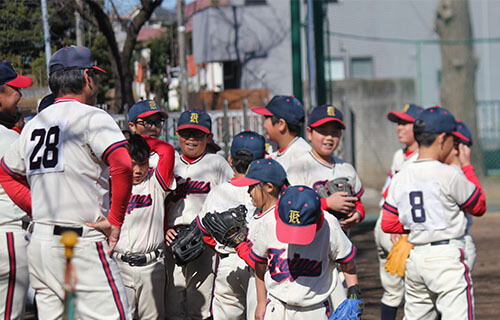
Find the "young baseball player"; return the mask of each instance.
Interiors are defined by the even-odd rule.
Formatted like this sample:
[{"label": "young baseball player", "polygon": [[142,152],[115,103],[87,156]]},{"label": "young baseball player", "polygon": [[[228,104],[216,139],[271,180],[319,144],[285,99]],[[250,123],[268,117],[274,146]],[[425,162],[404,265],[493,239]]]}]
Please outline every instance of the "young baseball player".
[{"label": "young baseball player", "polygon": [[[199,226],[206,238],[210,239],[208,243],[215,246],[217,256],[212,306],[212,315],[214,320],[235,319],[246,319],[246,310],[247,288],[251,273],[244,260],[240,259],[233,248],[217,243],[203,227],[201,220],[207,212],[223,212],[244,203],[247,210],[247,221],[256,212],[250,196],[245,188],[236,187],[228,181],[212,189],[207,197],[197,220]],[[263,136],[251,131],[244,131],[234,136],[231,145],[231,153],[228,159],[229,164],[234,170],[232,181],[244,176],[250,164],[253,160],[265,158],[265,140]]]},{"label": "young baseball player", "polygon": [[400,172],[393,177],[383,208],[382,226],[383,232],[398,233],[409,233],[408,241],[414,245],[406,262],[405,287],[405,319],[435,319],[439,314],[442,319],[474,319],[474,312],[472,285],[469,266],[465,263],[464,236],[467,224],[467,219],[461,210],[479,216],[485,213],[486,206],[484,193],[473,171],[464,170],[464,175],[452,167],[443,163],[454,147],[453,134],[456,130],[456,121],[452,114],[444,108],[433,107],[424,110],[418,115],[414,124],[414,135],[419,147],[419,155],[416,161],[406,164]]},{"label": "young baseball player", "polygon": [[267,139],[277,144],[278,150],[272,153],[270,157],[280,162],[287,172],[289,167],[295,160],[298,157],[309,151],[311,147],[304,139],[299,136],[304,119],[304,108],[300,101],[294,97],[290,96],[274,96],[268,104],[264,107],[253,107],[250,109],[254,112],[265,116],[264,127],[267,133]]},{"label": "young baseball player", "polygon": [[[60,49],[51,57],[49,65],[49,85],[56,98],[56,103],[45,109],[27,123],[21,134],[2,159],[1,166],[4,172],[8,174],[8,181],[1,184],[16,204],[28,212],[32,211],[34,227],[28,248],[30,280],[35,291],[39,318],[58,319],[63,317],[65,291],[63,287],[66,261],[64,246],[60,242],[62,232],[73,231],[79,236],[72,262],[77,275],[75,312],[79,318],[110,319],[131,319],[124,287],[116,261],[110,257],[118,239],[130,195],[132,183],[131,159],[125,147],[126,142],[119,128],[109,114],[95,107],[98,89],[96,71],[103,71],[92,62],[90,50],[85,47],[73,46]],[[113,189],[109,206],[109,179],[110,175]]]},{"label": "young baseball player", "polygon": [[128,126],[132,132],[141,135],[150,136],[155,138],[159,138],[166,118],[168,117],[167,113],[160,108],[154,100],[144,100],[138,102],[131,107],[128,113],[128,117],[129,121]]},{"label": "young baseball player", "polygon": [[[27,251],[26,226],[22,221],[27,215],[12,202],[1,186],[0,189],[0,237],[0,278],[0,318],[7,319],[22,319],[23,317],[28,287],[28,262]],[[2,157],[14,142],[19,138],[19,134],[13,130],[17,108],[17,104],[22,97],[20,89],[30,86],[32,82],[31,78],[16,74],[9,60],[0,60],[0,157]]]},{"label": "young baseball player", "polygon": [[[391,234],[383,232],[381,227],[382,215],[382,208],[381,210],[375,226],[374,231],[375,242],[377,247],[379,266],[379,273],[383,291],[381,302],[381,320],[395,320],[397,315],[398,308],[403,301],[404,295],[404,279],[396,274],[392,275],[385,270],[386,259],[393,246],[393,242],[391,238]],[[413,123],[423,108],[413,104],[406,104],[401,111],[390,111],[387,116],[388,120],[397,124],[396,131],[398,139],[405,146],[397,150],[394,154],[390,170],[382,191],[383,196],[380,205],[381,209],[384,202],[392,177],[399,172],[405,163],[409,163],[415,161],[418,156],[418,142],[414,139],[413,128]]]},{"label": "young baseball player", "polygon": [[[175,228],[189,225],[198,215],[207,196],[211,189],[231,179],[233,171],[224,158],[219,155],[205,153],[206,144],[211,140],[211,120],[210,115],[196,108],[182,113],[178,121],[177,133],[182,154],[176,157],[174,173],[177,183],[177,189],[168,196],[167,221],[169,227],[166,240],[169,245],[176,235]],[[214,276],[212,267],[215,253],[209,248],[197,259],[181,267],[175,265],[171,250],[167,248],[166,256],[167,272],[166,315],[168,319],[206,319],[210,317],[210,306]]]},{"label": "young baseball player", "polygon": [[319,196],[315,191],[305,186],[291,186],[282,193],[274,210],[264,218],[265,220],[257,232],[256,239],[251,250],[251,256],[255,261],[256,285],[258,302],[255,319],[328,319],[330,315],[330,296],[338,282],[333,276],[334,263],[340,263],[348,286],[359,291],[354,258],[356,250],[341,228],[337,220],[332,215],[323,213]]},{"label": "young baseball player", "polygon": [[[164,201],[166,197],[175,187],[175,182],[173,178],[174,156],[174,149],[170,144],[155,138],[134,134],[128,141],[128,150],[132,159],[133,177],[133,184],[132,193],[126,213],[120,236],[114,254],[121,272],[132,314],[139,319],[164,319],[164,295],[166,283],[166,273],[164,261]],[[158,166],[154,169],[149,166],[149,157],[151,150],[159,155]]]},{"label": "young baseball player", "polygon": [[360,199],[364,191],[360,180],[353,166],[334,156],[333,153],[339,144],[343,129],[345,129],[342,112],[331,105],[322,105],[313,109],[309,118],[309,122],[306,132],[308,140],[311,141],[312,149],[301,156],[294,159],[294,163],[290,165],[287,171],[287,175],[291,185],[306,185],[316,190],[321,185],[326,185],[327,182],[336,178],[347,178],[352,188],[353,197],[348,197],[345,193],[337,192],[330,196],[327,201],[329,208],[346,214],[346,219],[339,222],[343,228],[348,228],[360,222],[364,217],[365,209]]}]

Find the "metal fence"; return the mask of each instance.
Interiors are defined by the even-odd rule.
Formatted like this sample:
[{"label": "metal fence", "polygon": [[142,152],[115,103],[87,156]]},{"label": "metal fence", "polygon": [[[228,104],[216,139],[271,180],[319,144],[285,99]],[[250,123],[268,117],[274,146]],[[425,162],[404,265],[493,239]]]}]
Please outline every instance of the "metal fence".
[{"label": "metal fence", "polygon": [[487,175],[500,174],[500,101],[479,101],[477,106],[478,126],[478,133],[482,148],[486,173]]}]

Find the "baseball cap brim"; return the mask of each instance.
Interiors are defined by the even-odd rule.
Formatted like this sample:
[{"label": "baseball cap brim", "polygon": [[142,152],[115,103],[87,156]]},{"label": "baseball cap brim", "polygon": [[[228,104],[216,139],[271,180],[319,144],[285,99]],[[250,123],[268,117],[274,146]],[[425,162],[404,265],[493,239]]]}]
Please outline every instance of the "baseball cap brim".
[{"label": "baseball cap brim", "polygon": [[99,71],[103,73],[108,73],[106,71],[101,68],[97,67],[98,66],[93,66],[92,68]]},{"label": "baseball cap brim", "polygon": [[177,127],[177,131],[185,129],[197,129],[202,131],[208,134],[210,134],[211,133],[209,129],[205,127],[199,125],[189,124],[185,124]]},{"label": "baseball cap brim", "polygon": [[144,112],[136,116],[138,117],[135,118],[144,118],[153,115],[157,113],[160,113],[164,118],[168,118],[168,114],[165,111],[161,110],[153,110],[145,112]]},{"label": "baseball cap brim", "polygon": [[311,243],[314,239],[317,229],[317,223],[303,226],[292,226],[284,223],[279,216],[278,205],[276,205],[275,211],[276,225],[276,229],[277,237],[280,242],[299,245],[307,245]]},{"label": "baseball cap brim", "polygon": [[252,107],[251,110],[256,113],[261,115],[268,116],[273,116],[273,114],[264,106],[255,106],[257,107]]},{"label": "baseball cap brim", "polygon": [[390,111],[387,115],[388,120],[392,122],[397,122],[400,120],[413,123],[415,120],[414,118],[406,113],[398,111]]},{"label": "baseball cap brim", "polygon": [[239,178],[231,180],[231,184],[235,186],[240,187],[249,186],[257,184],[261,182],[257,180],[245,177],[240,177],[242,178]]},{"label": "baseball cap brim", "polygon": [[464,135],[457,131],[453,131],[455,132],[452,132],[452,135],[459,139],[464,141],[468,143],[470,142],[470,139],[469,139]]},{"label": "baseball cap brim", "polygon": [[346,128],[344,122],[339,119],[333,118],[324,118],[310,124],[310,127],[314,128],[322,125],[329,122],[336,122],[340,124],[343,130],[344,129]]},{"label": "baseball cap brim", "polygon": [[33,82],[32,78],[25,76],[19,75],[14,79],[5,83],[7,85],[18,88],[24,88],[29,87],[32,83]]}]

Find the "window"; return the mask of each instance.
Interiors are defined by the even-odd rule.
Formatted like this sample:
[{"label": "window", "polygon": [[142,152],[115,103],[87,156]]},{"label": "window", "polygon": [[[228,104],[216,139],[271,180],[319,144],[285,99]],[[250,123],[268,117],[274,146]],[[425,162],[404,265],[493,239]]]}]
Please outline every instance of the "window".
[{"label": "window", "polygon": [[351,58],[351,78],[363,78],[367,79],[374,78],[373,65],[373,61],[371,57],[357,57],[355,58]]},{"label": "window", "polygon": [[238,61],[225,61],[227,62],[223,62],[223,81],[224,89],[235,89],[240,88],[241,66],[240,62]]},{"label": "window", "polygon": [[331,58],[325,61],[325,78],[327,81],[331,81],[344,80],[345,78],[345,68],[344,59],[342,58]]}]

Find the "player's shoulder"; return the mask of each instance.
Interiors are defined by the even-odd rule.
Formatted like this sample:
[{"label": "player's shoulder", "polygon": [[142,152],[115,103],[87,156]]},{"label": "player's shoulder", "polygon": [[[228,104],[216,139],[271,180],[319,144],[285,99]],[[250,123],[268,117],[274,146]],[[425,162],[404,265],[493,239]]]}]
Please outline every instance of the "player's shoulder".
[{"label": "player's shoulder", "polygon": [[218,154],[210,153],[205,153],[200,160],[200,162],[207,162],[220,164],[221,163],[227,163],[227,162],[224,157]]},{"label": "player's shoulder", "polygon": [[18,137],[19,139],[20,134],[11,129],[8,128],[2,125],[0,125],[0,136],[2,137],[1,142],[2,140],[2,145],[4,144],[3,142],[9,143],[15,141]]},{"label": "player's shoulder", "polygon": [[295,149],[300,150],[307,151],[311,150],[311,146],[306,140],[301,137],[298,137],[296,141],[295,141],[293,145]]},{"label": "player's shoulder", "polygon": [[287,173],[290,171],[299,170],[303,170],[313,165],[316,161],[314,157],[312,156],[310,152],[306,152],[298,155],[290,165],[287,171]]},{"label": "player's shoulder", "polygon": [[338,169],[342,168],[342,169],[356,173],[356,171],[354,167],[351,163],[347,162],[344,160],[338,157],[335,156],[333,157],[334,161],[334,166]]}]

